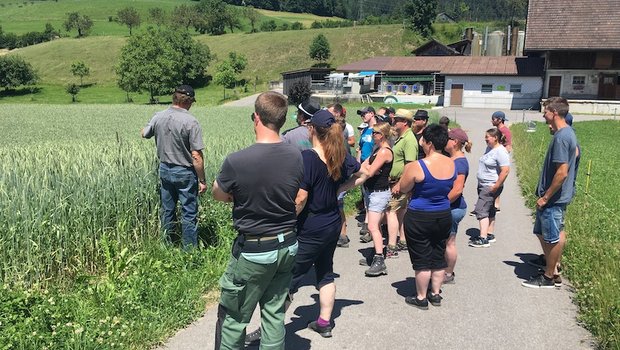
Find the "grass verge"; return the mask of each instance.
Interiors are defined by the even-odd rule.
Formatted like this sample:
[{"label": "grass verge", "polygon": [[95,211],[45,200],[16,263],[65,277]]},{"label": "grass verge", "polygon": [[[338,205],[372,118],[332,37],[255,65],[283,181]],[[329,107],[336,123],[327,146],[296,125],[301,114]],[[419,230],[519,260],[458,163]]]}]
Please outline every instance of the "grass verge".
[{"label": "grass verge", "polygon": [[[574,127],[582,150],[582,156],[577,179],[577,193],[572,204],[568,206],[565,225],[568,239],[563,258],[564,271],[576,291],[574,300],[580,308],[579,319],[584,325],[597,339],[601,349],[620,349],[620,273],[620,217],[618,213],[620,206],[620,179],[617,175],[620,167],[620,159],[613,154],[610,146],[615,144],[620,130],[620,122],[607,120],[575,123]],[[545,124],[539,122],[535,133],[527,133],[525,124],[516,124],[512,126],[514,152],[520,185],[528,206],[535,207],[535,189],[544,156],[551,137]]]}]

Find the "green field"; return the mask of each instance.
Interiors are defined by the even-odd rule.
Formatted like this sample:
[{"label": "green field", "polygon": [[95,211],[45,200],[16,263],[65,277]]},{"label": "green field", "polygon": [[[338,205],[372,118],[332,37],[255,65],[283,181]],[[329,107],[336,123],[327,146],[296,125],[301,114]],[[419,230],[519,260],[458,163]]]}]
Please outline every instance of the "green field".
[{"label": "green field", "polygon": [[[577,180],[577,194],[572,204],[568,206],[566,228],[568,239],[563,260],[564,272],[576,290],[575,300],[580,309],[579,318],[584,324],[598,339],[602,349],[620,349],[620,274],[620,216],[618,212],[620,205],[620,179],[617,175],[620,168],[620,159],[611,151],[620,133],[620,121],[608,121],[583,122],[575,123],[574,127],[582,150],[582,155]],[[519,180],[529,208],[536,206],[534,192],[545,153],[551,137],[545,124],[538,123],[536,133],[526,133],[524,124],[517,124],[511,127],[513,133],[514,155],[517,165]]]}]

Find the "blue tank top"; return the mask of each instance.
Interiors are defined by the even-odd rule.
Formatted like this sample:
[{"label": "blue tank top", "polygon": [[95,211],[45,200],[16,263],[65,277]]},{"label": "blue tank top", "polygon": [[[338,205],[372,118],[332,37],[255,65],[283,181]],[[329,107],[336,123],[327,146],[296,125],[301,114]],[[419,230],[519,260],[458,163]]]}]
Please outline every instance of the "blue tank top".
[{"label": "blue tank top", "polygon": [[412,196],[408,206],[409,209],[430,212],[450,210],[450,202],[447,195],[451,190],[456,177],[456,170],[451,178],[443,180],[439,180],[433,177],[422,159],[418,161],[425,175],[424,181],[415,184]]}]

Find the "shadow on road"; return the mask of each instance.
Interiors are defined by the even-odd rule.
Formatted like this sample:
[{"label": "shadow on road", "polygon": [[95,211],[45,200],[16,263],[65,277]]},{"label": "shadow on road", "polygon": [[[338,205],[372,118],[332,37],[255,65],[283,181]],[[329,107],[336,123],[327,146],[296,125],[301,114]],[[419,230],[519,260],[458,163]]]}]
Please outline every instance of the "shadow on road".
[{"label": "shadow on road", "polygon": [[417,295],[416,287],[415,282],[415,278],[413,277],[407,277],[405,280],[392,283],[392,288],[393,286],[396,290],[397,294],[403,297],[411,296],[413,295]]},{"label": "shadow on road", "polygon": [[479,228],[470,228],[466,230],[466,235],[470,236],[472,238],[478,237],[480,236],[480,232]]},{"label": "shadow on road", "polygon": [[538,257],[538,254],[526,253],[517,253],[514,255],[520,258],[521,262],[511,261],[502,261],[507,265],[514,267],[514,272],[517,277],[521,279],[525,280],[529,279],[532,275],[535,275],[539,270],[535,267],[528,264],[527,265],[527,261],[532,260]]}]

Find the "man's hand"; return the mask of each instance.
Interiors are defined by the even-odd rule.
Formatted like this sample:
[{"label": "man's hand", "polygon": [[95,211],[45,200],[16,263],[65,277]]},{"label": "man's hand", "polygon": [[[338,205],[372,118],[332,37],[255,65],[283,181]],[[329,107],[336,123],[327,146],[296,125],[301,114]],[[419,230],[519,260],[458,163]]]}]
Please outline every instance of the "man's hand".
[{"label": "man's hand", "polygon": [[543,196],[544,197],[540,197],[536,202],[536,208],[539,210],[546,206],[548,202],[548,199]]},{"label": "man's hand", "polygon": [[205,193],[207,189],[207,185],[206,182],[202,183],[204,182],[199,182],[199,190],[199,194],[201,194]]},{"label": "man's hand", "polygon": [[491,186],[489,186],[489,192],[491,193],[495,193],[498,189],[499,188],[495,185]]},{"label": "man's hand", "polygon": [[400,195],[400,182],[398,182],[392,187],[391,191],[394,196],[396,196]]}]

